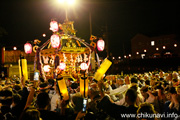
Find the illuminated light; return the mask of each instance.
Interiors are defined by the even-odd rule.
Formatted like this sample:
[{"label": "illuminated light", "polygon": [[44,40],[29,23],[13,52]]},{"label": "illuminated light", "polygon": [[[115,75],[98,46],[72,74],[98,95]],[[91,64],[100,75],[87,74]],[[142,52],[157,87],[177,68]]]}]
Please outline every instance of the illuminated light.
[{"label": "illuminated light", "polygon": [[80,66],[81,70],[85,70],[88,69],[88,65],[84,62],[83,63],[82,62]]},{"label": "illuminated light", "polygon": [[64,70],[66,68],[66,64],[63,62],[61,62],[59,66],[60,71],[61,70]]},{"label": "illuminated light", "polygon": [[67,2],[70,6],[71,5],[75,4],[75,0],[67,0]]},{"label": "illuminated light", "polygon": [[103,51],[105,46],[105,44],[104,40],[98,40],[97,43],[97,47],[98,51]]},{"label": "illuminated light", "polygon": [[51,46],[54,48],[58,48],[60,44],[60,39],[58,35],[57,34],[53,34],[50,39],[51,39]]},{"label": "illuminated light", "polygon": [[165,54],[172,54],[170,52],[166,52]]},{"label": "illuminated light", "polygon": [[[84,79],[80,79],[80,91],[81,95],[84,95],[82,96],[87,97],[88,95],[88,79],[82,80]],[[84,91],[85,88],[85,93]],[[84,82],[85,82],[85,83],[84,84]],[[85,86],[84,87],[84,85],[85,85]]]},{"label": "illuminated light", "polygon": [[159,49],[160,48],[156,48],[157,52]]},{"label": "illuminated light", "polygon": [[59,28],[57,21],[51,21],[50,24],[50,30],[54,31],[52,32],[57,32]]},{"label": "illuminated light", "polygon": [[129,57],[131,57],[131,54],[129,54]]},{"label": "illuminated light", "polygon": [[119,59],[121,59],[120,55],[118,58]]},{"label": "illuminated light", "polygon": [[64,3],[66,1],[64,0],[58,0],[59,3]]},{"label": "illuminated light", "polygon": [[146,54],[141,54],[141,58],[144,59],[145,55]]},{"label": "illuminated light", "polygon": [[163,49],[166,49],[166,46],[163,46]]},{"label": "illuminated light", "polygon": [[13,47],[13,50],[17,50],[17,47]]},{"label": "illuminated light", "polygon": [[151,41],[151,46],[154,46],[155,45],[155,41]]},{"label": "illuminated light", "polygon": [[124,55],[124,59],[125,58],[128,56]]},{"label": "illuminated light", "polygon": [[31,54],[32,52],[32,45],[30,43],[26,43],[24,46],[25,53],[27,54]]},{"label": "illuminated light", "polygon": [[[25,59],[19,59],[18,63],[19,65],[19,71],[20,79],[21,79],[23,75],[23,82],[24,84],[27,79],[28,81],[28,73],[27,60]],[[22,70],[22,71],[21,72],[21,70]]]},{"label": "illuminated light", "polygon": [[58,86],[60,90],[62,97],[63,95],[63,100],[68,100],[69,98],[69,96],[67,88],[66,83],[64,79],[60,79],[60,80],[57,79]]},{"label": "illuminated light", "polygon": [[140,52],[136,52],[137,56],[139,53]]},{"label": "illuminated light", "polygon": [[102,80],[103,75],[104,75],[109,68],[111,66],[112,62],[106,58],[105,60],[104,58],[104,60],[101,64],[97,71],[96,72],[94,76],[94,79],[98,81],[101,80]]},{"label": "illuminated light", "polygon": [[46,37],[46,34],[41,35],[44,37]]},{"label": "illuminated light", "polygon": [[115,59],[115,57],[111,58],[114,59]]},{"label": "illuminated light", "polygon": [[43,69],[45,73],[46,72],[49,72],[50,70],[50,66],[48,65],[44,65]]},{"label": "illuminated light", "polygon": [[174,44],[174,47],[177,47],[177,44]]},{"label": "illuminated light", "polygon": [[144,52],[147,52],[146,48],[145,50],[144,48]]}]

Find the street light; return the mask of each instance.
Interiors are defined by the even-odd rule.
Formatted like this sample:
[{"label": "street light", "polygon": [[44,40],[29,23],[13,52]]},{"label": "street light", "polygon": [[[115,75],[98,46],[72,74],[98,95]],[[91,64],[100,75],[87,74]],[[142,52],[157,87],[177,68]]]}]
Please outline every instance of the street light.
[{"label": "street light", "polygon": [[85,73],[88,68],[87,64],[84,62],[82,64],[81,62],[80,68],[81,66],[81,71],[82,69],[84,73],[84,77],[81,77],[80,82],[80,92],[84,97],[85,99],[87,97],[88,91],[88,80],[86,76],[85,77]]},{"label": "street light", "polygon": [[17,50],[17,47],[13,47],[13,50]]},{"label": "street light", "polygon": [[69,5],[71,5],[71,6],[75,4],[75,0],[58,0],[59,3],[63,5],[65,9],[66,19],[64,20],[68,21],[68,15],[67,10]]},{"label": "street light", "polygon": [[166,46],[163,46],[163,49],[166,49]]},{"label": "street light", "polygon": [[42,34],[43,37],[47,37],[46,36],[45,32],[44,34]]},{"label": "street light", "polygon": [[174,44],[174,47],[177,47],[177,44]]}]

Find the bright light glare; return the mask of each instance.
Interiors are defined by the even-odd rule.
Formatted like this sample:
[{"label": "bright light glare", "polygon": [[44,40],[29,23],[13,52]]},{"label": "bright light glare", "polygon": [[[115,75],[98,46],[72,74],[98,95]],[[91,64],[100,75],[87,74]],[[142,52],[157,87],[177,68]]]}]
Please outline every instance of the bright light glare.
[{"label": "bright light glare", "polygon": [[66,1],[64,0],[58,0],[59,3],[64,3]]},{"label": "bright light glare", "polygon": [[72,5],[75,4],[75,0],[58,0],[59,3],[64,4]]},{"label": "bright light glare", "polygon": [[13,47],[13,50],[17,50],[17,47]]},{"label": "bright light glare", "polygon": [[71,5],[75,4],[75,0],[67,0],[67,2],[70,6]]}]

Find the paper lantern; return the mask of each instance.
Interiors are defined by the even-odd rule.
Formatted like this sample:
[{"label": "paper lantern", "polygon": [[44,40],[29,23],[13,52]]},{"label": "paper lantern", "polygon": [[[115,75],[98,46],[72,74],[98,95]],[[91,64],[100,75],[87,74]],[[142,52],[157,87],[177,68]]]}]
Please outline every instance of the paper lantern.
[{"label": "paper lantern", "polygon": [[64,79],[60,79],[60,80],[57,79],[58,86],[62,96],[63,96],[63,100],[68,100],[69,98],[69,96],[66,84]]},{"label": "paper lantern", "polygon": [[24,49],[26,54],[30,54],[32,51],[32,45],[30,43],[26,43],[24,46]]},{"label": "paper lantern", "polygon": [[[85,97],[89,96],[88,95],[88,79],[80,79],[80,91],[81,95],[83,95]],[[85,86],[85,87],[84,88],[84,86]],[[85,91],[84,92],[84,90],[85,90]]]},{"label": "paper lantern", "polygon": [[60,71],[61,70],[64,70],[66,68],[66,64],[63,62],[61,62],[59,66]]},{"label": "paper lantern", "polygon": [[58,30],[58,25],[57,21],[51,21],[50,24],[50,30],[54,31],[52,32],[57,32]]},{"label": "paper lantern", "polygon": [[50,66],[48,65],[44,65],[43,69],[45,73],[46,72],[49,72],[50,70]]},{"label": "paper lantern", "polygon": [[60,39],[58,35],[57,34],[53,34],[50,39],[51,39],[51,46],[54,48],[58,48],[60,44]]},{"label": "paper lantern", "polygon": [[81,70],[85,70],[88,69],[88,65],[84,62],[82,64],[81,62],[80,68],[81,66]]},{"label": "paper lantern", "polygon": [[97,48],[99,51],[103,51],[105,46],[105,44],[104,40],[98,40],[97,43]]}]

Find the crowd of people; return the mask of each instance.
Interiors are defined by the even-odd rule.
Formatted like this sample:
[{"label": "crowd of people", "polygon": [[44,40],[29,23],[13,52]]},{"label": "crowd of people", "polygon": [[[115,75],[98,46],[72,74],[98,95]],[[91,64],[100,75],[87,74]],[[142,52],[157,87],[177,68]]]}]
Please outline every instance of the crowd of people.
[{"label": "crowd of people", "polygon": [[[88,91],[88,97],[84,98],[80,93],[79,79],[75,81],[71,79],[67,79],[66,83],[69,95],[69,100],[64,100],[59,88],[57,84],[55,79],[51,79],[45,80],[41,77],[39,81],[23,81],[23,76],[21,80],[8,78],[0,81],[0,120],[82,120],[116,120],[123,119],[154,120],[169,119],[176,120],[180,119],[179,114],[180,116],[179,102],[180,104],[180,74],[176,71],[162,72],[164,71],[152,71],[154,72],[132,74],[118,75],[114,75],[114,77],[106,77],[99,81],[94,80],[93,77],[87,77],[89,82]],[[88,99],[86,111],[82,111],[83,107],[84,107],[83,102],[84,99]]]}]

